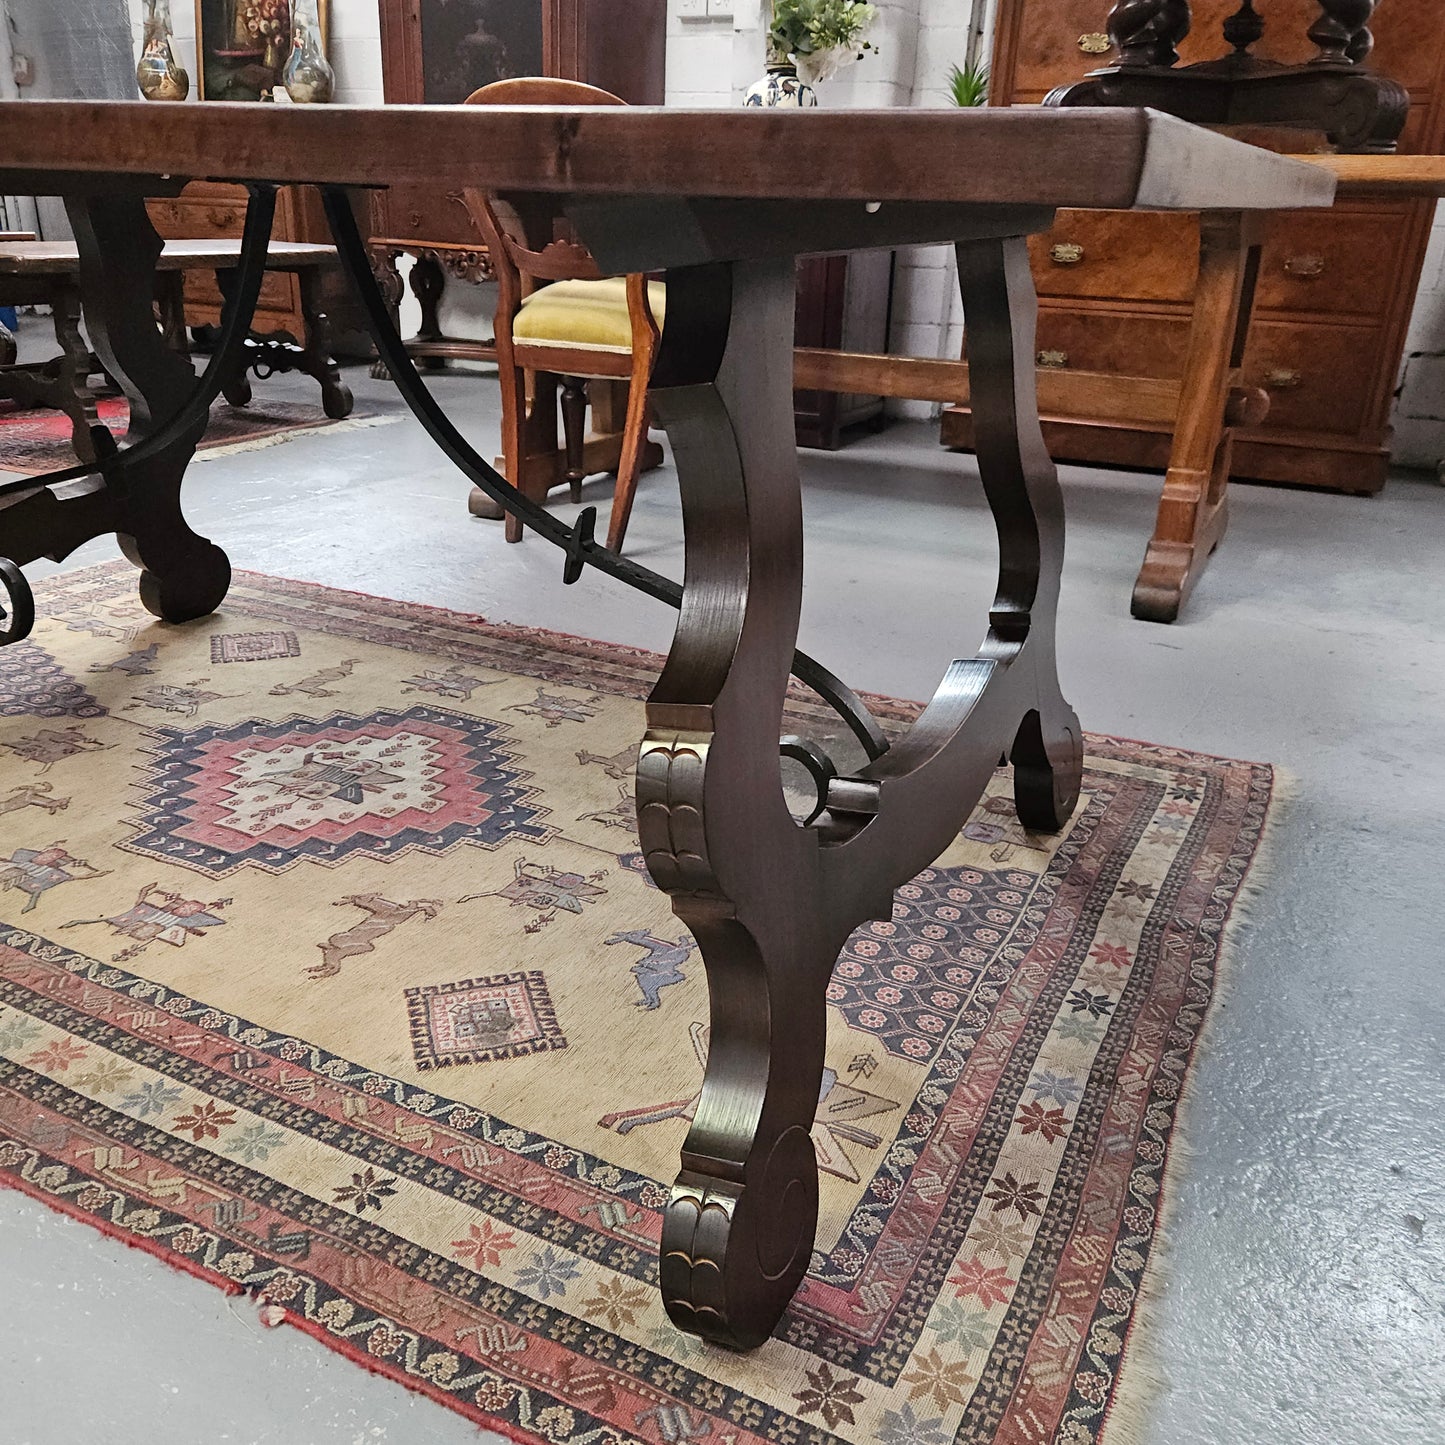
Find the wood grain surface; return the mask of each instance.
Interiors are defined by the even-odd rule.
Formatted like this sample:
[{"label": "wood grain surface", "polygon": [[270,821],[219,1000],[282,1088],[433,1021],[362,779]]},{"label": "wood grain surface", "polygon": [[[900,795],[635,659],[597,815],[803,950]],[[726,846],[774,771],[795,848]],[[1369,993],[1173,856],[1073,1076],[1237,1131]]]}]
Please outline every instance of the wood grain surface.
[{"label": "wood grain surface", "polygon": [[154,108],[130,102],[29,101],[0,103],[0,182],[8,193],[74,188],[64,173],[383,186],[404,181],[433,186],[593,193],[880,201],[899,200],[1149,209],[1259,209],[1329,205],[1335,189],[1331,175],[1149,111],[1120,109],[811,111],[513,107],[277,107],[222,103]]}]

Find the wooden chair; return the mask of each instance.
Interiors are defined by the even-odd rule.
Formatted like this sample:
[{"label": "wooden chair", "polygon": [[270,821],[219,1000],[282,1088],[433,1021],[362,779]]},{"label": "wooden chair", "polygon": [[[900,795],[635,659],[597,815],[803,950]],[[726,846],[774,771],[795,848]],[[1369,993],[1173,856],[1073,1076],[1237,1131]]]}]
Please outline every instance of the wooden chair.
[{"label": "wooden chair", "polygon": [[[665,286],[642,275],[605,276],[587,249],[574,240],[557,198],[547,195],[488,195],[469,189],[465,202],[487,241],[499,287],[495,336],[503,408],[502,445],[506,478],[534,501],[542,502],[558,479],[555,472],[557,387],[560,380],[567,483],[576,502],[585,475],[617,468],[607,546],[620,550],[648,444],[648,387],[664,317]],[[604,106],[625,104],[618,96],[579,82],[547,78],[519,78],[492,83],[469,96],[467,104]],[[586,383],[624,380],[628,382],[626,413],[616,460],[585,437]],[[506,540],[520,541],[523,530],[518,518],[507,516]]]}]

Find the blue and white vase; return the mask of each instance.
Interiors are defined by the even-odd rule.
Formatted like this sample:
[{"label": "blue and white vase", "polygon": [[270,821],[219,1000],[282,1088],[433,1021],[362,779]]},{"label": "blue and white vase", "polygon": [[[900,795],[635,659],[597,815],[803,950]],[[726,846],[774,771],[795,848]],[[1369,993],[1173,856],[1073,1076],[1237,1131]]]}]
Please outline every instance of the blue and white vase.
[{"label": "blue and white vase", "polygon": [[752,85],[745,94],[744,106],[812,108],[818,104],[816,91],[812,86],[799,78],[796,67],[790,59],[770,60],[764,77]]}]

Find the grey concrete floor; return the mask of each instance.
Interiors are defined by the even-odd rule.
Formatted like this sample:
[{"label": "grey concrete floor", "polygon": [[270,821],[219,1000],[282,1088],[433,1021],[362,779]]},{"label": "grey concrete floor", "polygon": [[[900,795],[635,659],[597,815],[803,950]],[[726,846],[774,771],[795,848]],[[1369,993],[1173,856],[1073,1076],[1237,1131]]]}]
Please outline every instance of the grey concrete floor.
[{"label": "grey concrete floor", "polygon": [[[1445,1438],[1445,895],[1440,870],[1445,780],[1445,490],[1422,478],[1400,477],[1376,500],[1237,486],[1230,534],[1176,627],[1131,621],[1127,601],[1158,496],[1157,477],[1064,469],[1071,524],[1059,653],[1066,689],[1088,728],[1278,764],[1295,782],[1276,834],[1273,879],[1238,936],[1233,980],[1194,1078],[1187,1168],[1176,1173],[1167,1276],[1151,1338],[1159,1381],[1138,1439],[1144,1445],[1437,1445]],[[362,1371],[295,1331],[262,1329],[252,1308],[12,1194],[0,1194],[0,1445],[184,1445],[213,1440],[259,1445],[441,1445],[479,1438],[459,1416]],[[538,541],[505,547],[497,525],[467,519],[460,485],[411,420],[196,465],[187,484],[188,513],[240,566],[662,649],[671,638],[670,613],[592,576],[563,589],[558,554]],[[948,658],[976,645],[997,553],[972,460],[941,453],[928,426],[903,423],[834,454],[802,453],[809,551],[803,645],[856,686],[912,697],[927,695]],[[632,556],[678,576],[682,552],[673,476],[667,468],[643,480],[627,546]],[[435,389],[473,436],[495,445],[495,383],[449,375]],[[361,409],[398,411],[394,391],[352,372]],[[286,378],[257,389],[262,395],[307,396],[307,384]],[[107,540],[86,546],[66,568],[116,555]],[[605,512],[607,485],[588,487]]]}]

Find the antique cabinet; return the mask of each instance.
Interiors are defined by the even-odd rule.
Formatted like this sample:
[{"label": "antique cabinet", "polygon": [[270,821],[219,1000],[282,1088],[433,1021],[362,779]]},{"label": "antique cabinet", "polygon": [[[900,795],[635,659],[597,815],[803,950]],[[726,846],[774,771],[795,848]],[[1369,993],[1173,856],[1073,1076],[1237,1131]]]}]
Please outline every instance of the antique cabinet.
[{"label": "antique cabinet", "polygon": [[[477,89],[496,80],[527,75],[549,75],[593,84],[633,104],[661,105],[664,95],[666,0],[379,0],[385,102],[403,104],[458,104]],[[444,337],[437,314],[447,277],[477,282],[491,276],[485,247],[458,193],[400,187],[373,194],[371,217],[371,252],[383,287],[398,302],[402,288],[395,260],[404,253],[417,257],[409,282],[423,309],[422,327],[409,349],[421,357],[491,358],[491,344]]]},{"label": "antique cabinet", "polygon": [[[1388,460],[1391,404],[1434,211],[1431,201],[1344,202],[1327,212],[1279,214],[1269,222],[1242,381],[1269,391],[1272,409],[1262,426],[1239,433],[1234,448],[1235,476],[1365,493],[1383,486]],[[1033,242],[1033,268],[1040,296],[1039,365],[1162,377],[1180,375],[1198,263],[1198,223],[1187,215],[1062,212],[1052,233]],[[994,52],[992,104],[1037,104],[1055,86],[1077,80],[1110,58],[1104,28],[1109,0],[1001,0]],[[1399,149],[1437,154],[1445,148],[1445,5],[1438,0],[1381,0],[1371,24],[1377,43],[1370,64],[1406,86],[1413,102]],[[1045,424],[1050,447],[1058,459],[1159,468],[1168,460],[1168,435],[1077,418],[1055,418]],[[1297,64],[1314,53],[1305,31],[1320,13],[1316,0],[1259,0],[1266,31],[1255,54]],[[1195,0],[1193,32],[1179,50],[1185,63],[1223,54],[1222,22],[1239,8],[1238,0]],[[943,438],[947,445],[969,446],[973,432],[967,410],[951,407],[944,417]],[[1315,138],[1298,132],[1282,142],[1310,149]]]},{"label": "antique cabinet", "polygon": [[[248,197],[243,187],[217,182],[190,182],[177,197],[150,200],[146,203],[154,226],[163,239],[218,239],[242,236]],[[265,275],[255,312],[254,329],[263,334],[285,333],[299,343],[305,334],[297,278],[289,273],[271,272]],[[279,192],[273,230],[275,240],[329,244],[332,238],[316,191],[309,187],[282,187]],[[339,267],[327,270],[323,284],[324,308],[331,320],[333,341],[338,355],[365,355],[371,352],[359,306]],[[195,328],[220,324],[222,299],[211,272],[197,271],[184,275],[186,324]]]}]

